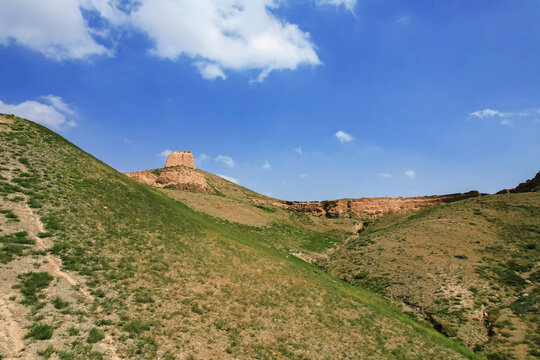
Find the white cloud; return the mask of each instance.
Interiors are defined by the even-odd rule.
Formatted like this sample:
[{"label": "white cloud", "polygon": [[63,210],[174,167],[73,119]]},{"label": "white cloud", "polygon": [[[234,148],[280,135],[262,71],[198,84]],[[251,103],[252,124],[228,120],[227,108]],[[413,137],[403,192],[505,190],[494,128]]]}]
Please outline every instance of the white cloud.
[{"label": "white cloud", "polygon": [[299,177],[304,179],[305,178],[309,177],[309,174],[305,173],[301,174],[300,173]]},{"label": "white cloud", "polygon": [[235,178],[220,174],[218,174],[218,176],[223,178],[224,179],[234,183],[237,184],[239,183],[237,179]]},{"label": "white cloud", "polygon": [[497,110],[487,109],[483,109],[485,110],[481,110],[473,112],[468,115],[472,116],[477,117],[481,119],[487,118],[491,118],[496,116],[501,118],[516,117],[525,117],[531,115],[530,111],[508,112],[502,112]]},{"label": "white cloud", "polygon": [[269,162],[267,160],[261,167],[266,170],[271,169],[271,166]]},{"label": "white cloud", "polygon": [[510,112],[503,112],[498,110],[488,109],[484,109],[469,113],[469,117],[475,117],[481,119],[498,118],[501,125],[506,126],[513,127],[514,123],[513,119],[514,120],[518,121],[519,118],[530,118],[540,111],[538,109],[534,110],[529,110]]},{"label": "white cloud", "polygon": [[[205,79],[226,79],[226,71],[237,71],[252,70],[257,71],[256,81],[261,81],[274,70],[294,70],[301,65],[317,65],[321,64],[309,34],[275,13],[277,9],[289,1],[283,0],[69,0],[5,0],[0,2],[0,44],[7,45],[12,42],[25,46],[55,60],[74,59],[84,59],[92,55],[113,56],[115,43],[119,41],[123,32],[136,31],[144,33],[153,43],[150,53],[158,57],[175,60],[184,55],[194,60],[194,64]],[[357,0],[312,0],[321,5],[344,6],[352,11]],[[99,21],[87,21],[87,13]],[[106,47],[100,41],[113,44]]]},{"label": "white cloud", "polygon": [[210,157],[204,153],[201,153],[197,158],[198,163],[201,163],[205,161]]},{"label": "white cloud", "polygon": [[37,0],[18,0],[14,1],[0,1],[0,44],[6,45],[13,41],[45,55],[55,60],[70,59],[82,59],[92,55],[109,55],[111,51],[96,42],[91,35],[91,31],[82,15],[81,8],[88,1],[78,0],[49,0],[45,1]]},{"label": "white cloud", "polygon": [[199,71],[203,77],[205,79],[212,80],[217,78],[221,78],[222,80],[226,80],[226,76],[222,69],[217,65],[213,63],[201,62],[197,62],[196,65]]},{"label": "white cloud", "polygon": [[296,148],[292,149],[297,153],[301,155],[303,154],[303,151],[301,147]]},{"label": "white cloud", "polygon": [[383,178],[391,178],[392,176],[392,174],[386,173],[379,173],[378,175]]},{"label": "white cloud", "polygon": [[495,117],[493,116],[503,117],[506,115],[505,114],[497,110],[487,109],[483,109],[485,110],[481,110],[473,112],[468,115],[472,116],[477,117],[481,119]]},{"label": "white cloud", "polygon": [[405,174],[404,172],[405,176],[406,176],[410,178],[414,178],[416,175],[415,171],[411,170],[407,170],[406,172],[405,170]]},{"label": "white cloud", "polygon": [[172,150],[168,149],[166,149],[159,153],[160,156],[164,157],[168,157],[172,152]]},{"label": "white cloud", "polygon": [[234,161],[231,157],[224,155],[218,155],[215,159],[215,161],[220,162],[221,162],[229,167],[234,167]]},{"label": "white cloud", "polygon": [[357,0],[316,0],[319,5],[330,5],[339,6],[341,5],[345,6],[348,10],[352,11],[354,8],[357,2]]},{"label": "white cloud", "polygon": [[198,67],[205,78],[225,77],[223,70],[260,70],[258,81],[263,80],[272,70],[295,69],[301,64],[318,65],[320,61],[315,51],[315,46],[311,43],[309,34],[300,30],[298,26],[279,19],[271,11],[280,6],[276,0],[141,0],[140,5],[131,15],[132,25],[144,32],[155,42],[151,53],[161,58],[176,59],[183,55],[196,59],[205,60]]},{"label": "white cloud", "polygon": [[341,143],[345,142],[349,142],[353,140],[354,139],[351,135],[344,132],[340,130],[341,131],[336,132],[335,135],[337,138]]},{"label": "white cloud", "polygon": [[75,110],[63,101],[61,97],[52,95],[48,95],[40,98],[49,104],[31,100],[23,102],[19,104],[5,104],[0,99],[0,112],[5,113],[14,114],[41,124],[56,130],[60,130],[66,127],[72,127],[77,125],[73,118],[76,114]]}]

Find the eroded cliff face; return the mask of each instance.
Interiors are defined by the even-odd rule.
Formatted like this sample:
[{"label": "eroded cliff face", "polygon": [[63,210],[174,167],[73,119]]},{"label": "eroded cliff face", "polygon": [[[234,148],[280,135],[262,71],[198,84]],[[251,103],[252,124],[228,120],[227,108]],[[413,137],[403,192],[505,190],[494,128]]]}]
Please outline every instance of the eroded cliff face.
[{"label": "eroded cliff face", "polygon": [[499,194],[517,193],[530,192],[536,192],[540,191],[540,172],[538,172],[535,177],[524,182],[519,184],[518,186],[513,189],[504,189],[496,193]]},{"label": "eroded cliff face", "polygon": [[477,191],[472,191],[465,193],[404,198],[402,197],[392,198],[364,198],[306,202],[296,201],[270,200],[262,200],[256,199],[255,202],[270,204],[291,210],[315,216],[322,216],[330,218],[348,217],[353,218],[373,218],[382,216],[391,213],[413,212],[428,207],[448,203],[473,197],[477,197],[482,195]]},{"label": "eroded cliff face", "polygon": [[166,161],[165,168],[173,167],[178,166],[182,166],[190,168],[195,169],[194,157],[190,151],[173,151],[168,157]]},{"label": "eroded cliff face", "polygon": [[195,171],[189,169],[178,167],[180,168],[173,168],[154,170],[150,170],[124,173],[129,177],[141,183],[153,186],[181,190],[186,190],[203,193],[210,193],[211,189],[208,185],[207,181],[204,175]]}]

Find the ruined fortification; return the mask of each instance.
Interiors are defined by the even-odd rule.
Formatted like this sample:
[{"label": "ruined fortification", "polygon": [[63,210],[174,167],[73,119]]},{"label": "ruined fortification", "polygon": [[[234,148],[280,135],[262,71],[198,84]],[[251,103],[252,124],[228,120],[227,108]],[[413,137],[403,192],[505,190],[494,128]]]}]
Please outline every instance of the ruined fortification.
[{"label": "ruined fortification", "polygon": [[182,166],[190,168],[195,169],[194,157],[190,151],[173,151],[168,157],[166,161],[165,168],[177,166]]}]

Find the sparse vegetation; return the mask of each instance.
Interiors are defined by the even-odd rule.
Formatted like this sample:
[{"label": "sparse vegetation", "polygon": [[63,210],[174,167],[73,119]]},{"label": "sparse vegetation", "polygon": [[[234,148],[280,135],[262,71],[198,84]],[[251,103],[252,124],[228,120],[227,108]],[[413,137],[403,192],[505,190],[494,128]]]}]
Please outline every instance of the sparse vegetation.
[{"label": "sparse vegetation", "polygon": [[26,305],[34,305],[38,302],[38,298],[42,289],[46,288],[49,284],[54,278],[48,273],[44,272],[32,272],[19,275],[20,283],[19,287],[24,299],[22,303]]},{"label": "sparse vegetation", "polygon": [[[59,359],[99,359],[105,357],[94,350],[107,333],[113,343],[128,344],[117,349],[122,358],[171,358],[172,354],[181,353],[197,358],[402,358],[483,358],[459,342],[442,335],[373,293],[388,294],[398,285],[405,291],[414,286],[419,292],[432,295],[433,304],[423,304],[411,293],[409,305],[430,313],[447,334],[461,338],[461,325],[467,321],[467,304],[477,303],[491,310],[496,299],[503,311],[519,313],[532,324],[535,298],[521,296],[529,287],[500,284],[502,291],[495,292],[485,283],[499,278],[494,266],[487,266],[485,279],[473,271],[450,273],[441,265],[471,266],[485,257],[496,262],[500,253],[513,254],[499,265],[525,279],[528,273],[518,271],[537,260],[534,220],[524,230],[518,225],[510,230],[494,221],[491,206],[472,200],[464,203],[468,210],[464,224],[469,224],[474,216],[475,232],[484,229],[488,217],[494,232],[504,228],[506,239],[499,250],[490,250],[481,233],[473,239],[461,233],[455,249],[434,245],[446,228],[426,228],[426,218],[451,217],[449,212],[461,208],[450,205],[412,215],[386,217],[364,226],[366,230],[359,234],[353,233],[352,219],[320,219],[264,205],[265,209],[254,205],[250,198],[258,195],[233,184],[223,184],[216,180],[214,194],[190,194],[194,203],[200,199],[219,206],[235,202],[244,209],[250,209],[263,220],[257,225],[238,222],[194,210],[172,195],[173,190],[157,190],[135,182],[81,151],[62,138],[43,127],[14,118],[9,132],[0,132],[7,167],[5,179],[0,180],[1,206],[16,209],[20,205],[5,199],[20,196],[41,218],[46,230],[37,236],[55,244],[48,251],[62,260],[63,270],[81,281],[71,289],[59,275],[56,280],[46,272],[26,272],[20,275],[18,286],[33,325],[53,324],[35,331],[38,337],[50,330],[54,347],[42,354],[54,352]],[[21,254],[35,257],[27,263],[46,264],[45,252],[37,248],[28,235],[15,235],[22,223],[10,223],[10,231],[1,232],[2,246],[15,245],[27,248]],[[422,237],[427,237],[422,252],[410,252]],[[301,260],[300,256],[313,256],[320,268]],[[506,291],[518,299],[509,305],[502,297]],[[537,214],[535,206],[522,201],[528,211]],[[487,282],[470,281],[469,272]],[[516,254],[505,247],[507,243],[521,250]],[[433,278],[438,279],[437,287],[429,287]],[[421,236],[410,229],[419,225]],[[481,209],[481,214],[473,215],[472,208]],[[427,265],[435,269],[426,277]],[[532,345],[535,339],[522,340]],[[23,156],[28,160],[23,164],[19,159]],[[62,293],[68,287],[71,295]]]},{"label": "sparse vegetation", "polygon": [[32,326],[29,331],[25,336],[27,338],[33,338],[37,340],[46,340],[51,338],[53,334],[53,329],[50,325],[37,323],[33,325]]},{"label": "sparse vegetation", "polygon": [[87,342],[91,344],[97,343],[98,342],[104,339],[105,335],[103,331],[96,328],[92,328],[89,332],[87,339]]}]

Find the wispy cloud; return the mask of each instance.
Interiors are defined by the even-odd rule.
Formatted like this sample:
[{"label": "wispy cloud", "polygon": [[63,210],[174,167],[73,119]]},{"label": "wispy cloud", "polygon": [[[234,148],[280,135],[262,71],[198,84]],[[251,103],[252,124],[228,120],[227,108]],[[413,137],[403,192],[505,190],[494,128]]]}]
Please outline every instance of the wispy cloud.
[{"label": "wispy cloud", "polygon": [[335,133],[336,138],[342,143],[347,142],[353,141],[351,140],[355,139],[349,134],[341,130],[340,130]]},{"label": "wispy cloud", "polygon": [[386,173],[379,173],[378,175],[383,178],[391,178],[392,176],[392,174]]},{"label": "wispy cloud", "polygon": [[172,150],[168,149],[164,149],[163,151],[158,154],[163,157],[168,157],[172,152]]},{"label": "wispy cloud", "polygon": [[484,109],[469,113],[469,117],[481,119],[488,119],[495,118],[499,119],[499,123],[502,125],[513,127],[514,121],[511,120],[517,120],[520,118],[529,118],[534,115],[538,113],[538,110],[529,110],[517,111],[505,112],[497,110],[491,109]]},{"label": "wispy cloud", "polygon": [[219,154],[215,159],[216,162],[220,162],[231,168],[233,168],[235,164],[234,160],[231,157],[224,155]]},{"label": "wispy cloud", "polygon": [[401,15],[396,21],[396,23],[402,25],[406,25],[410,23],[410,16],[405,15]]},{"label": "wispy cloud", "polygon": [[198,62],[195,64],[204,79],[213,80],[219,78],[220,78],[225,81],[226,77],[226,76],[222,69],[217,65],[213,63],[203,62]]},{"label": "wispy cloud", "polygon": [[501,119],[500,122],[501,125],[510,126],[508,127],[513,127],[513,122],[508,119]]},{"label": "wispy cloud", "polygon": [[224,179],[234,183],[237,184],[239,183],[237,179],[232,177],[220,174],[217,174],[218,176],[223,178]]},{"label": "wispy cloud", "polygon": [[411,170],[406,170],[408,171],[405,171],[404,175],[410,178],[414,178],[416,175],[415,171]]},{"label": "wispy cloud", "polygon": [[206,161],[207,159],[208,161],[209,156],[204,153],[201,153],[201,154],[197,156],[197,161],[198,163],[202,163]]},{"label": "wispy cloud", "polygon": [[316,0],[316,2],[320,5],[330,5],[339,6],[341,5],[348,9],[349,11],[353,11],[355,6],[356,6],[357,0]]},{"label": "wispy cloud", "polygon": [[303,152],[302,147],[300,147],[292,149],[297,153],[301,155],[303,154]]},{"label": "wispy cloud", "polygon": [[76,122],[74,119],[76,112],[71,106],[64,102],[61,97],[52,95],[39,97],[44,101],[42,102],[31,100],[16,104],[9,104],[3,103],[0,99],[0,112],[14,114],[41,124],[56,130],[60,130],[76,126]]},{"label": "wispy cloud", "polygon": [[271,166],[269,162],[267,161],[261,166],[263,170],[264,169],[267,170],[271,169]]}]

